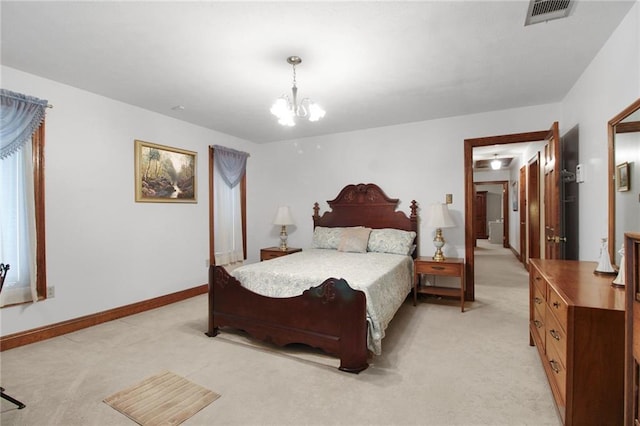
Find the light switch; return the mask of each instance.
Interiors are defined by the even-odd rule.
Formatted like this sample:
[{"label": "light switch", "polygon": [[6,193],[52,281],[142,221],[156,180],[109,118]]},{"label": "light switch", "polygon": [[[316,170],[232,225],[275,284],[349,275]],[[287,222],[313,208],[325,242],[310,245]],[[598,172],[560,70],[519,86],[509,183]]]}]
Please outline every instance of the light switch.
[{"label": "light switch", "polygon": [[579,165],[576,165],[576,182],[579,183],[583,183],[585,180],[584,172],[583,168],[581,164],[577,164]]}]

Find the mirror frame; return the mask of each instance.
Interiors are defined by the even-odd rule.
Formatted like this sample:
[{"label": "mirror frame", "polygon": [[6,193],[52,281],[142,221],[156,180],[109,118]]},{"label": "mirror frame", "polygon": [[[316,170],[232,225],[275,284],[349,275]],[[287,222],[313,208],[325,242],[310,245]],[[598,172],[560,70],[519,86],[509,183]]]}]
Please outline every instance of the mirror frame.
[{"label": "mirror frame", "polygon": [[[612,265],[616,265],[615,260],[615,248],[617,243],[615,240],[615,197],[616,193],[615,184],[615,129],[618,124],[635,112],[640,109],[640,97],[608,122],[608,199],[608,241],[609,253]],[[613,246],[614,250],[611,249]]]}]

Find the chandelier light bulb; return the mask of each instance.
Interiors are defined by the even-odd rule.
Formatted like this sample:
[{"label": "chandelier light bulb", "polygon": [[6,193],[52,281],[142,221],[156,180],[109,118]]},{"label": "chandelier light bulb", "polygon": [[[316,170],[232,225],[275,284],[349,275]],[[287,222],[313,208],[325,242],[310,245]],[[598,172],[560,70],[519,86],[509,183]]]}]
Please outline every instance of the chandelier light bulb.
[{"label": "chandelier light bulb", "polygon": [[305,98],[298,104],[297,97],[296,72],[295,67],[302,62],[301,58],[294,56],[287,58],[287,62],[292,65],[293,71],[292,99],[285,95],[282,96],[275,101],[270,110],[271,113],[278,118],[278,123],[284,126],[295,126],[295,118],[305,118],[313,122],[320,120],[325,116],[326,112],[318,105],[312,102],[309,98]]},{"label": "chandelier light bulb", "polygon": [[491,168],[494,170],[498,170],[501,168],[501,164],[502,162],[497,158],[497,154],[496,154],[493,161],[491,163]]}]

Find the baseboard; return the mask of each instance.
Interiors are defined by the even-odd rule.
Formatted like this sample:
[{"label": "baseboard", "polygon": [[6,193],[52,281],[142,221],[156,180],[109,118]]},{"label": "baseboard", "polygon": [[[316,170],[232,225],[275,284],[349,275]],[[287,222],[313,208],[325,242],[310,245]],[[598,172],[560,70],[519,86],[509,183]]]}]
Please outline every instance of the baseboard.
[{"label": "baseboard", "polygon": [[81,317],[1,337],[0,338],[0,352],[6,350],[55,337],[106,322],[160,307],[190,298],[199,295],[207,293],[208,289],[208,284],[204,284],[199,286],[151,299]]},{"label": "baseboard", "polygon": [[513,246],[511,245],[509,245],[509,248],[517,259],[518,259],[518,261],[522,262],[522,259],[519,252],[515,250]]}]

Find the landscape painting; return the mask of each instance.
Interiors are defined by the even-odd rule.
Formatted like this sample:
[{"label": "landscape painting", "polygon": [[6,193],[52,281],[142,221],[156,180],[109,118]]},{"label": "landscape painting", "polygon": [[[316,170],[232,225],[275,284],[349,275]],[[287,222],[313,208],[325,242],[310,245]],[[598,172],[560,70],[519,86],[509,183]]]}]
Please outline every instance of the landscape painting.
[{"label": "landscape painting", "polygon": [[197,203],[197,190],[196,173],[197,153],[176,148],[135,140],[135,202],[162,202]]}]

